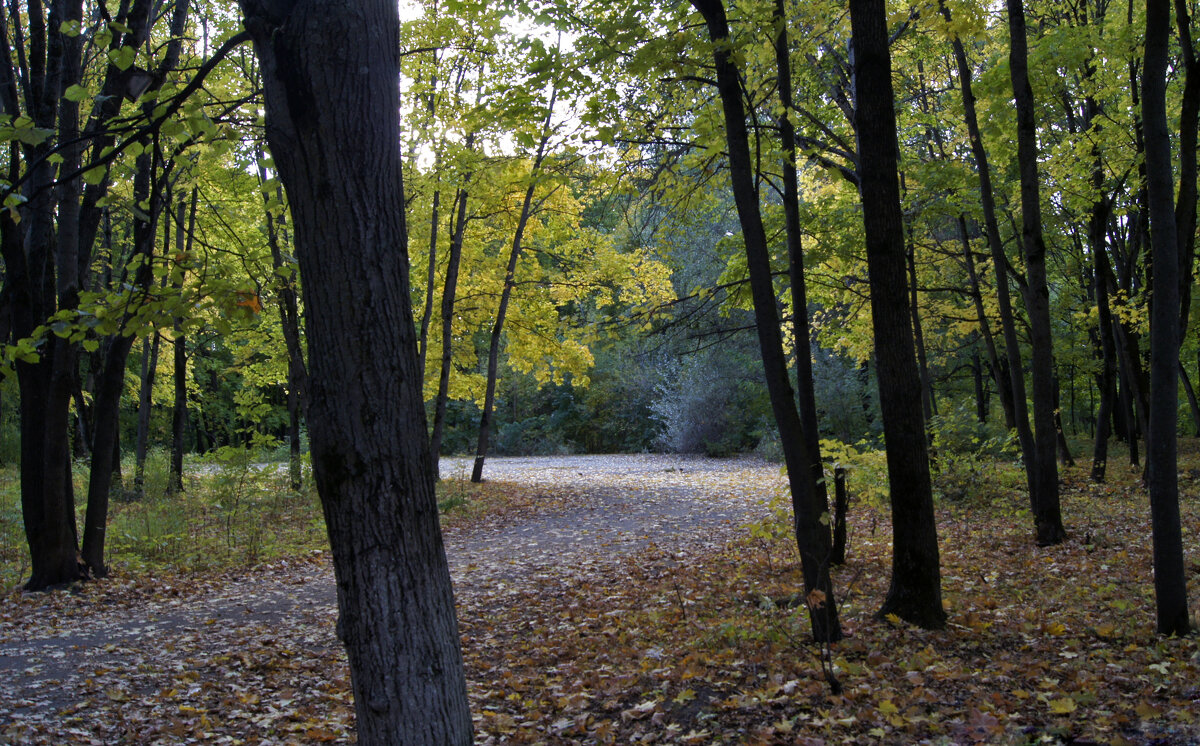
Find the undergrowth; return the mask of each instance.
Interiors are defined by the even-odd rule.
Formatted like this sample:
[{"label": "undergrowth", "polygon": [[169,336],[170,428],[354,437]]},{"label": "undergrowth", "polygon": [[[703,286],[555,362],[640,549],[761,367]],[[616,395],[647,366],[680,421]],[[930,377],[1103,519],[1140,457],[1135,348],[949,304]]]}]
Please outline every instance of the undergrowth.
[{"label": "undergrowth", "polygon": [[[185,466],[184,491],[172,494],[168,489],[169,454],[161,450],[152,451],[147,459],[140,497],[135,491],[133,461],[123,463],[124,486],[114,488],[110,509],[106,551],[109,571],[135,574],[217,572],[253,566],[284,557],[305,556],[328,547],[324,519],[309,468],[305,469],[302,490],[292,490],[286,463],[263,458],[278,455],[228,446],[202,458],[190,458]],[[463,475],[437,483],[437,499],[443,527],[457,526],[492,515],[527,509],[536,501],[525,489],[503,483],[472,484]],[[20,479],[16,466],[0,469],[0,592],[10,591],[29,577],[30,565],[20,503]],[[73,465],[77,520],[82,521],[85,509],[88,473],[85,461]]]}]

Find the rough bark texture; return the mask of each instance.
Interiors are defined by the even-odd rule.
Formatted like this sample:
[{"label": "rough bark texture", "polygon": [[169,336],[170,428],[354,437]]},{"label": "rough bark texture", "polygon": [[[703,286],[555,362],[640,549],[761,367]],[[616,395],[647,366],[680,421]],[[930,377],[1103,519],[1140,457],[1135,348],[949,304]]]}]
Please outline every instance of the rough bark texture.
[{"label": "rough bark texture", "polygon": [[1179,267],[1170,138],[1165,100],[1170,18],[1169,0],[1147,0],[1145,60],[1142,91],[1151,240],[1155,279],[1151,308],[1150,408],[1147,441],[1147,459],[1153,541],[1154,578],[1158,633],[1186,635],[1190,628],[1178,497],[1177,442],[1179,315],[1179,283],[1172,280]]},{"label": "rough bark texture", "polygon": [[1035,454],[1032,498],[1037,542],[1041,547],[1061,543],[1065,538],[1060,509],[1057,466],[1053,362],[1045,244],[1042,225],[1037,159],[1036,124],[1033,95],[1028,75],[1028,59],[1024,8],[1021,0],[1007,0],[1010,35],[1010,73],[1017,113],[1018,160],[1021,186],[1022,240],[1027,284],[1025,299],[1029,322]]},{"label": "rough bark texture", "polygon": [[305,300],[310,371],[308,417],[313,468],[333,551],[340,614],[338,630],[348,652],[360,744],[471,744],[472,734],[450,578],[437,518],[410,301],[398,115],[399,31],[396,3],[381,0],[245,2],[241,4],[262,67],[268,142],[288,196]]},{"label": "rough bark texture", "polygon": [[732,190],[743,234],[757,331],[769,396],[783,447],[792,497],[795,526],[814,636],[819,641],[836,641],[842,636],[829,570],[832,553],[832,543],[828,524],[821,522],[821,516],[827,514],[827,507],[813,488],[810,468],[812,464],[789,378],[783,347],[767,244],[754,177],[741,87],[729,47],[730,33],[723,2],[719,0],[692,0],[692,4],[704,17],[711,38],[719,93],[722,102]]},{"label": "rough bark texture", "polygon": [[893,560],[891,585],[880,614],[893,613],[921,627],[943,627],[946,618],[940,591],[940,562],[921,399],[921,385],[906,294],[905,246],[898,177],[896,124],[884,0],[850,0],[855,97],[855,122],[858,145],[860,178],[880,399],[887,455],[893,526]]}]

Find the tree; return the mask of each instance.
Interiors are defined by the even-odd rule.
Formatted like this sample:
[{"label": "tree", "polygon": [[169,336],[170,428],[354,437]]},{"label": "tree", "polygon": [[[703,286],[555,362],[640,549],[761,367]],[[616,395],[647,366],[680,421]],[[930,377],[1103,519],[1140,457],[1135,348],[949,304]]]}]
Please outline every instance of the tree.
[{"label": "tree", "polygon": [[898,145],[884,0],[850,0],[856,125],[858,140],[860,186],[867,252],[881,410],[883,416],[894,536],[892,581],[880,613],[896,615],[922,627],[937,628],[944,625],[946,616],[941,600],[940,564],[920,388],[906,289],[906,260],[897,168]]},{"label": "tree", "polygon": [[1179,331],[1179,287],[1174,276],[1179,267],[1170,137],[1166,108],[1166,77],[1171,6],[1167,0],[1147,0],[1145,62],[1142,80],[1142,112],[1145,131],[1146,167],[1154,277],[1151,313],[1150,414],[1147,441],[1148,488],[1150,493],[1155,587],[1158,633],[1184,635],[1190,631],[1178,496],[1177,450],[1178,392],[1177,378]]},{"label": "tree", "polygon": [[750,153],[742,88],[733,58],[729,26],[722,0],[692,0],[692,4],[703,16],[708,29],[717,76],[717,86],[722,105],[732,189],[742,230],[763,367],[776,423],[784,450],[792,499],[797,542],[800,553],[814,636],[817,641],[836,641],[842,636],[829,570],[832,554],[832,541],[828,525],[828,510],[825,496],[817,491],[810,454],[787,371],[772,279],[770,259]]},{"label": "tree", "polygon": [[333,551],[340,615],[338,629],[348,653],[361,744],[470,744],[472,733],[449,573],[438,523],[409,290],[399,125],[399,24],[396,4],[387,0],[355,0],[338,3],[263,2],[244,0],[241,5],[262,67],[268,142],[288,197],[303,286],[309,353],[308,417],[313,468]]},{"label": "tree", "polygon": [[1022,228],[1021,241],[1025,259],[1027,278],[1025,298],[1029,316],[1033,391],[1034,455],[1030,484],[1037,543],[1043,546],[1061,543],[1065,537],[1060,511],[1056,454],[1057,438],[1054,417],[1053,355],[1049,309],[1049,292],[1046,273],[1046,244],[1043,232],[1037,162],[1036,124],[1033,96],[1028,74],[1028,59],[1024,8],[1021,0],[1007,0],[1010,34],[1010,71],[1017,112],[1018,159],[1020,174]]}]

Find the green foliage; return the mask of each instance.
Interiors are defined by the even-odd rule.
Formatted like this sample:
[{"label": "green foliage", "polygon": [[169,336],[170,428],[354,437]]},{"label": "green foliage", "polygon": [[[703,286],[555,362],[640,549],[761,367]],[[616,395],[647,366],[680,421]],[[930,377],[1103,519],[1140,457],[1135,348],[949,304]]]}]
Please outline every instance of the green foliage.
[{"label": "green foliage", "polygon": [[890,493],[887,466],[886,453],[883,449],[873,447],[866,441],[853,445],[834,440],[822,439],[820,445],[823,458],[827,465],[827,483],[832,484],[832,469],[840,467],[847,471],[847,488],[856,500],[879,506],[887,505]]},{"label": "green foliage", "polygon": [[939,401],[939,414],[930,418],[931,469],[935,490],[943,497],[954,500],[987,498],[999,461],[1012,461],[1018,453],[1015,431],[1006,431],[1001,424],[979,422],[975,414],[973,403],[966,399]]}]

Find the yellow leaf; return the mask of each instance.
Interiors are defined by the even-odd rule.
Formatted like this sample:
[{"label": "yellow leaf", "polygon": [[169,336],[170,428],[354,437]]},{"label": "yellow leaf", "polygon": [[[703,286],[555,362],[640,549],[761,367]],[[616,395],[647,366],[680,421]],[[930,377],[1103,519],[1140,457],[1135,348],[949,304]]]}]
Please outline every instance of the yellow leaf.
[{"label": "yellow leaf", "polygon": [[689,688],[682,691],[675,697],[673,701],[678,704],[683,704],[695,699],[696,695],[695,691]]},{"label": "yellow leaf", "polygon": [[879,712],[885,715],[892,715],[898,713],[898,707],[890,700],[884,700],[878,704],[878,708]]},{"label": "yellow leaf", "polygon": [[1142,701],[1136,706],[1136,712],[1140,719],[1147,720],[1157,717],[1161,714],[1160,710],[1148,702]]},{"label": "yellow leaf", "polygon": [[901,620],[895,613],[889,613],[884,616],[884,619],[891,624],[900,624]]},{"label": "yellow leaf", "polygon": [[1061,698],[1049,701],[1049,709],[1052,714],[1065,715],[1071,714],[1076,710],[1077,706],[1076,702],[1070,698]]}]

